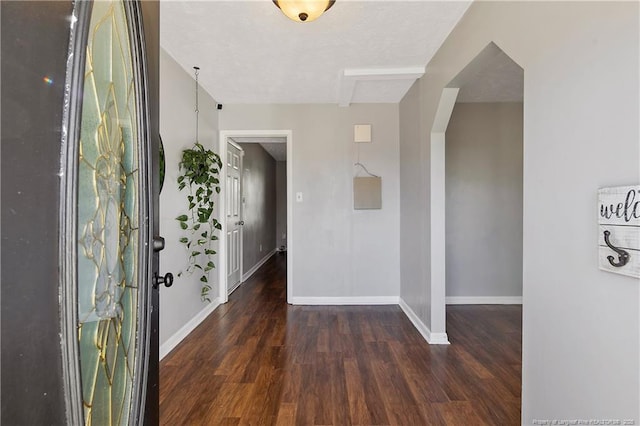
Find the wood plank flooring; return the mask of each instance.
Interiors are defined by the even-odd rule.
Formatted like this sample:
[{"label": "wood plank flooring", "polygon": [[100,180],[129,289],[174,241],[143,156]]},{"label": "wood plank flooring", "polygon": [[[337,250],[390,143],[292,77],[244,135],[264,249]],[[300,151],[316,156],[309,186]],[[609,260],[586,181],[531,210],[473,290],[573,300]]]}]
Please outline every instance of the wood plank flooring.
[{"label": "wood plank flooring", "polygon": [[276,254],[230,297],[230,302],[216,309],[198,328],[160,363],[160,406],[161,424],[168,425],[504,425],[520,425],[521,351],[521,306],[448,306],[447,328],[451,346],[428,345],[398,306],[337,306],[327,307],[286,305],[286,255]]}]

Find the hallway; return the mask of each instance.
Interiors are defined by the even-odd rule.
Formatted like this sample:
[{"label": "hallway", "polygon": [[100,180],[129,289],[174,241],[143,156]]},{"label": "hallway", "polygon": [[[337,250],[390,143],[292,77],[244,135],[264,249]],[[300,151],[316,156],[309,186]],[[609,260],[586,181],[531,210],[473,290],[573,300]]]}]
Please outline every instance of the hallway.
[{"label": "hallway", "polygon": [[276,254],[231,296],[228,303],[219,307],[187,338],[160,363],[160,412],[162,425],[228,425],[251,424],[310,425],[420,425],[436,424],[459,425],[520,425],[521,353],[521,306],[447,306],[447,327],[451,346],[428,345],[398,306],[292,306],[286,304],[286,255]]}]

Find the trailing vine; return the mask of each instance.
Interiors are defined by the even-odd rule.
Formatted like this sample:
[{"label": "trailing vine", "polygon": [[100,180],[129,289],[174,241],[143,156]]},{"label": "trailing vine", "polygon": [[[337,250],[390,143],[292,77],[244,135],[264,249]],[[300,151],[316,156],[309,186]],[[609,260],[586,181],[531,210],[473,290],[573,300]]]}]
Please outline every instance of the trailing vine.
[{"label": "trailing vine", "polygon": [[187,235],[179,240],[186,248],[188,255],[188,265],[185,272],[192,273],[198,270],[202,284],[201,293],[201,300],[210,302],[209,293],[211,289],[209,274],[215,267],[213,257],[217,252],[213,249],[214,241],[218,240],[214,230],[221,230],[221,223],[213,216],[214,208],[214,193],[220,193],[219,178],[218,178],[222,164],[219,156],[215,152],[206,149],[197,141],[194,148],[183,150],[181,161],[179,165],[180,174],[177,180],[180,191],[188,187],[188,214],[181,215],[176,218],[182,230],[186,231]]}]

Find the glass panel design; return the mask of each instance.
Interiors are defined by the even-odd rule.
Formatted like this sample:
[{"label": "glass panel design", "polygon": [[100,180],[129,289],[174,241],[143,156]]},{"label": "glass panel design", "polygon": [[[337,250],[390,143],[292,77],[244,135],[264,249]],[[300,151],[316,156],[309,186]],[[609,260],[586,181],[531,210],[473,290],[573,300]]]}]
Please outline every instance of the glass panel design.
[{"label": "glass panel design", "polygon": [[123,1],[101,1],[93,2],[88,35],[79,152],[77,224],[78,246],[78,286],[77,291],[78,333],[85,425],[105,425],[128,424],[132,407],[136,371],[139,283],[140,253],[139,231],[140,221],[140,150],[138,122],[138,89],[134,75],[129,29]]}]

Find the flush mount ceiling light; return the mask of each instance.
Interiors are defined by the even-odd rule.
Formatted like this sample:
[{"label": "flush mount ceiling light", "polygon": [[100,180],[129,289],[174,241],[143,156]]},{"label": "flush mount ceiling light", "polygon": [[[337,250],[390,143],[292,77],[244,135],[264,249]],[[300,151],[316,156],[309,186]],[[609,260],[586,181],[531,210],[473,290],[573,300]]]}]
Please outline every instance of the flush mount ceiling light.
[{"label": "flush mount ceiling light", "polygon": [[272,0],[277,7],[288,17],[297,22],[310,22],[316,19],[320,16],[327,10],[332,7],[336,0]]}]

